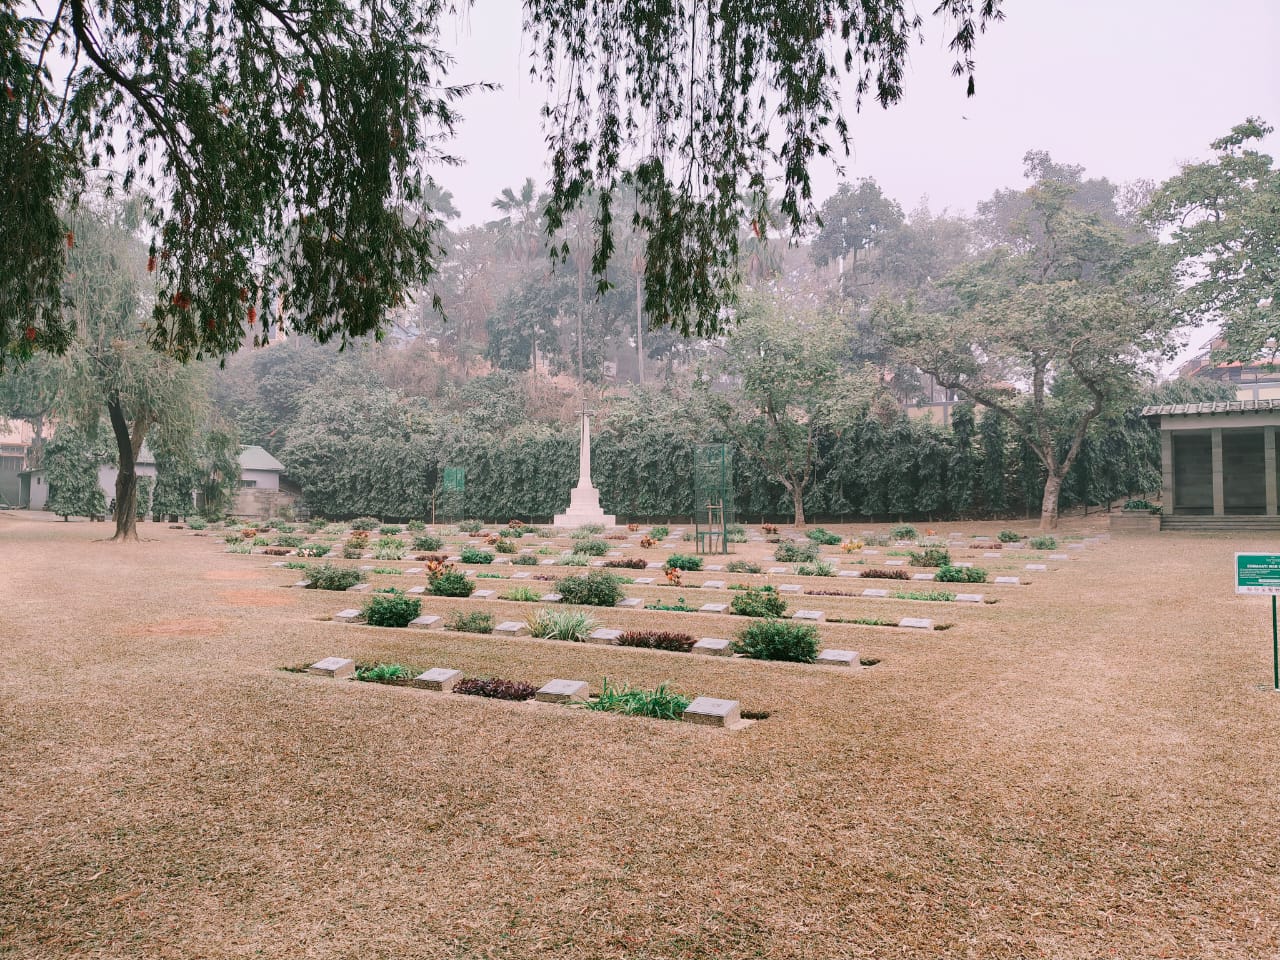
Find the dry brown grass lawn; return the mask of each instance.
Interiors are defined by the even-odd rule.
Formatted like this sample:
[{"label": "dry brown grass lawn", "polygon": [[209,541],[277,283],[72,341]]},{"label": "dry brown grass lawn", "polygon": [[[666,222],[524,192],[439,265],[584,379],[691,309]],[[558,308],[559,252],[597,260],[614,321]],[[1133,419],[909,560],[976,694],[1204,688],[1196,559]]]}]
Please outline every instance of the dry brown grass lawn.
[{"label": "dry brown grass lawn", "polygon": [[[861,673],[524,640],[381,630],[317,622],[349,598],[282,589],[297,576],[260,558],[224,555],[219,541],[146,525],[155,542],[124,547],[95,542],[104,525],[52,523],[0,512],[0,956],[28,958],[771,958],[1266,958],[1280,950],[1280,696],[1260,689],[1270,674],[1267,600],[1231,595],[1231,551],[1275,544],[1203,535],[1120,540],[1091,548],[1025,587],[983,590],[1002,602],[984,607],[843,599],[809,605],[873,616],[929,615],[957,623],[953,630],[926,634],[855,626],[823,626],[831,641],[884,659]],[[773,717],[737,734],[682,724],[298,676],[278,669],[331,654],[543,681],[554,676],[658,684],[738,700]],[[685,617],[675,628],[723,636],[734,620]],[[662,619],[637,612],[609,618],[622,626]],[[996,525],[959,524],[942,528],[994,532]]]}]

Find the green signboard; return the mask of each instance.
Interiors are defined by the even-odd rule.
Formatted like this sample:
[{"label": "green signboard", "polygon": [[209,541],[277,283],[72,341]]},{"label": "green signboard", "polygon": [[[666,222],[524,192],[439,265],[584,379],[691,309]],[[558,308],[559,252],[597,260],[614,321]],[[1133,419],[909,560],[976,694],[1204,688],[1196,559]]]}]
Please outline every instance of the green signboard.
[{"label": "green signboard", "polygon": [[1236,553],[1236,594],[1280,594],[1280,554]]}]

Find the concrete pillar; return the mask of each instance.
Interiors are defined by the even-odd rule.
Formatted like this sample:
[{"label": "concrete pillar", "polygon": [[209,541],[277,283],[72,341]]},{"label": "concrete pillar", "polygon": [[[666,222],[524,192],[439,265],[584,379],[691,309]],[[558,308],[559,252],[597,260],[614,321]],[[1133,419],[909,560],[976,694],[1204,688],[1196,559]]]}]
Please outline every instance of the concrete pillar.
[{"label": "concrete pillar", "polygon": [[1219,517],[1225,516],[1222,429],[1214,427],[1211,431],[1211,447],[1213,510],[1213,515]]},{"label": "concrete pillar", "polygon": [[1172,515],[1175,511],[1175,495],[1172,433],[1168,430],[1161,430],[1162,496],[1162,510],[1164,515]]},{"label": "concrete pillar", "polygon": [[1265,426],[1264,431],[1264,465],[1265,473],[1266,516],[1277,516],[1277,486],[1275,444],[1275,426]]}]

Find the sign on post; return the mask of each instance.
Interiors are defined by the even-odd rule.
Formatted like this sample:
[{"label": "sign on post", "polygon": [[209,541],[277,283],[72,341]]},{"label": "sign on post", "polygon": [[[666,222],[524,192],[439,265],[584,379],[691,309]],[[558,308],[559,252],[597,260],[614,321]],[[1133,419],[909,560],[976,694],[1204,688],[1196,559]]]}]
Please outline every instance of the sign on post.
[{"label": "sign on post", "polygon": [[1236,574],[1236,594],[1271,594],[1273,645],[1273,688],[1280,693],[1280,629],[1277,618],[1277,596],[1280,592],[1280,554],[1239,553],[1235,553]]}]

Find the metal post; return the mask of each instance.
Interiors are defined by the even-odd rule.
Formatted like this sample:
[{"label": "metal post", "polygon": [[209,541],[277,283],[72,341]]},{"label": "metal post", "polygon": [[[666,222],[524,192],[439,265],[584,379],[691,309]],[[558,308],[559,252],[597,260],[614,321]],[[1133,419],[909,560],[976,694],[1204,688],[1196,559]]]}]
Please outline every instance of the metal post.
[{"label": "metal post", "polygon": [[1272,598],[1273,655],[1273,689],[1280,693],[1280,633],[1277,629],[1277,596],[1273,593]]}]

